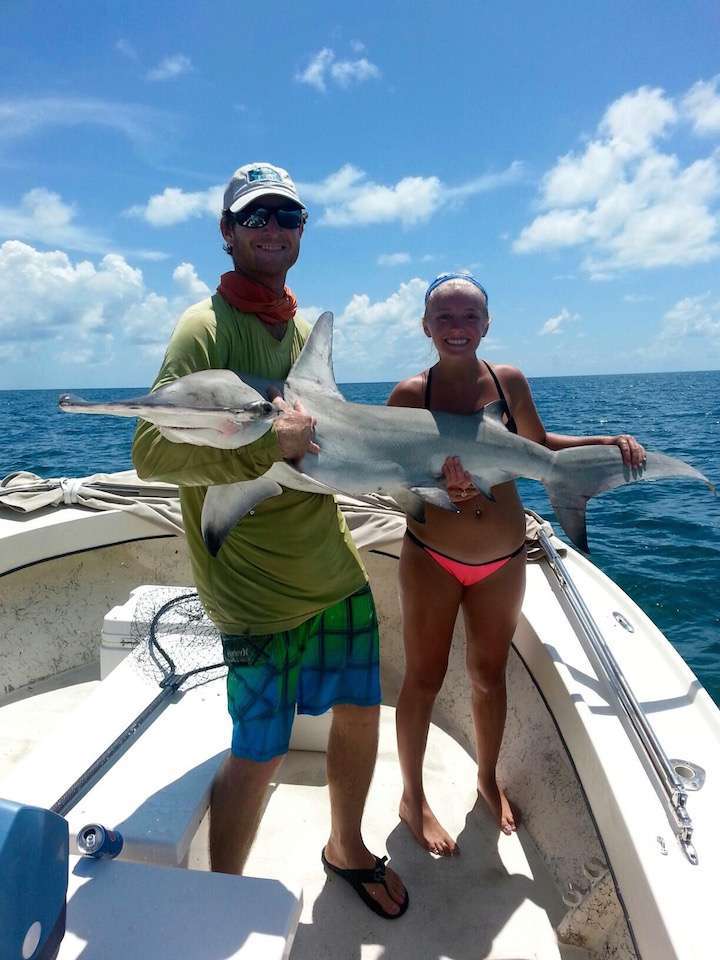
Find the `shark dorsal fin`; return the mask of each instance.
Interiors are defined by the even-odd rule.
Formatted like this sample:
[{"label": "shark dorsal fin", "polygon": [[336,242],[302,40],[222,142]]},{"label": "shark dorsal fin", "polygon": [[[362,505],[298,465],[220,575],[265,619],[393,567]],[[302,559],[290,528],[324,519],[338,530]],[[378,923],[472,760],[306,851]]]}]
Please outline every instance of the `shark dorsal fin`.
[{"label": "shark dorsal fin", "polygon": [[487,404],[482,410],[483,419],[496,422],[503,426],[505,426],[502,416],[506,411],[506,404],[501,400],[496,400]]},{"label": "shark dorsal fin", "polygon": [[338,389],[333,373],[332,358],[333,314],[325,311],[317,320],[297,360],[290,371],[287,380],[288,385],[295,393],[310,389],[338,399],[344,399]]}]

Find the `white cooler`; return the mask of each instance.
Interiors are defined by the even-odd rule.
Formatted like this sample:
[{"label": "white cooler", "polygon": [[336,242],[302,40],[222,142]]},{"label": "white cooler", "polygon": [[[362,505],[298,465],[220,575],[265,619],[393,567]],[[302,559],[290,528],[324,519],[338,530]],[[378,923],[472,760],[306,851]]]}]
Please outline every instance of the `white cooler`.
[{"label": "white cooler", "polygon": [[[194,587],[142,585],[132,590],[126,602],[111,609],[104,618],[101,639],[100,659],[101,679],[105,678],[124,658],[137,643],[139,638],[148,636],[150,617],[162,604],[175,597],[195,592]],[[296,714],[289,749],[326,752],[331,720],[331,711],[318,717]],[[183,633],[191,635],[199,632],[205,634],[212,625],[207,618],[195,623],[180,615],[173,618],[173,607],[162,617],[161,626],[157,635],[161,642],[163,632],[175,634]]]}]

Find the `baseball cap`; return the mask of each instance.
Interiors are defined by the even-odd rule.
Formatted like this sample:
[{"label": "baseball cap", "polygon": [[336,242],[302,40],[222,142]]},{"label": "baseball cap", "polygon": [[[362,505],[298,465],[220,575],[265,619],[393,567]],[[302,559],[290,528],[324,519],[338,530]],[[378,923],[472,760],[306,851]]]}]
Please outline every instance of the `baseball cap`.
[{"label": "baseball cap", "polygon": [[266,162],[257,162],[244,165],[237,169],[231,178],[224,193],[223,202],[223,210],[229,210],[236,213],[259,197],[266,195],[276,195],[288,198],[303,207],[294,183],[287,171],[282,168]]}]

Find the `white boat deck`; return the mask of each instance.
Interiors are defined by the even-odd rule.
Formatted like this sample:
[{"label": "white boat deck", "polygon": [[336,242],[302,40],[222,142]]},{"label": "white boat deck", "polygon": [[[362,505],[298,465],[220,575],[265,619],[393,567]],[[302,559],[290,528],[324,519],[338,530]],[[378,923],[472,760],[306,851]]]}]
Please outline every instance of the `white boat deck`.
[{"label": "white boat deck", "polygon": [[5,697],[0,700],[0,783],[13,767],[56,729],[60,721],[81,704],[100,682],[100,666],[98,662],[61,673],[48,679],[35,682]]},{"label": "white boat deck", "polygon": [[[387,852],[409,888],[412,903],[406,916],[394,923],[374,916],[340,878],[328,880],[319,861],[330,823],[324,753],[292,752],[270,789],[259,832],[246,868],[247,875],[281,880],[303,888],[304,909],[291,954],[293,960],[442,960],[544,960],[587,956],[584,952],[558,946],[553,928],[565,910],[526,832],[507,838],[500,833],[474,792],[474,763],[464,750],[438,727],[431,728],[426,763],[426,786],[431,803],[446,827],[458,837],[462,854],[449,860],[436,859],[418,847],[396,815],[401,785],[394,737],[394,710],[385,706],[382,715],[380,749],[364,823],[365,840],[379,856]],[[0,707],[0,778],[51,731],[61,716],[83,701],[99,682],[95,666],[70,672],[5,699]],[[206,820],[190,851],[190,868],[207,869]]]},{"label": "white boat deck", "polygon": [[419,960],[487,958],[560,958],[552,921],[563,910],[527,834],[507,838],[498,831],[484,805],[475,799],[475,765],[465,752],[436,726],[431,729],[426,760],[426,785],[430,802],[449,831],[458,838],[462,854],[451,859],[434,858],[419,847],[396,815],[401,783],[395,743],[394,710],[383,707],[378,761],[365,815],[365,840],[374,852],[390,854],[392,866],[402,875],[412,898],[407,915],[395,923],[382,920],[366,910],[348,885],[338,878],[327,879],[319,860],[329,827],[329,806],[323,755],[315,753],[291,753],[272,792],[245,871],[251,875],[290,879],[303,885],[304,907],[292,954],[293,960]]}]

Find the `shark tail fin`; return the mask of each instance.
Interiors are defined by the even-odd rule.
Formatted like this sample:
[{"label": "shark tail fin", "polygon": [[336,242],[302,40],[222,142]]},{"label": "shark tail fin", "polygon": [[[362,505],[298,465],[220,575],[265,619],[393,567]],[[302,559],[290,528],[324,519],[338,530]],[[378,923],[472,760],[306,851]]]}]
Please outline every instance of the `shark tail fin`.
[{"label": "shark tail fin", "polygon": [[653,480],[667,478],[687,478],[701,480],[713,491],[714,487],[702,473],[684,461],[658,453],[647,453],[645,462],[639,468],[631,468],[624,465],[619,448],[613,445],[571,447],[554,453],[554,465],[549,477],[543,481],[549,498],[558,520],[571,541],[585,553],[589,553],[586,524],[586,507],[588,500],[600,493],[628,484],[644,480]]}]

